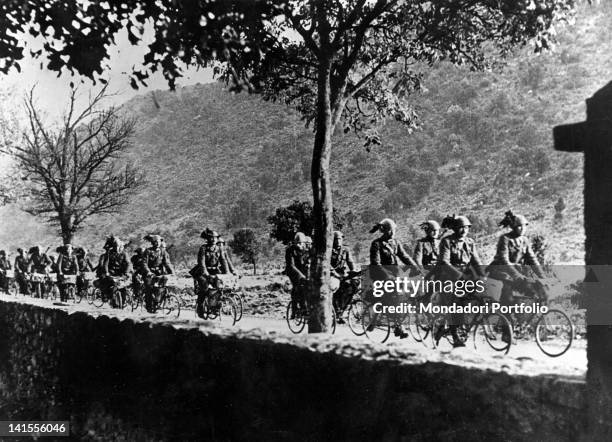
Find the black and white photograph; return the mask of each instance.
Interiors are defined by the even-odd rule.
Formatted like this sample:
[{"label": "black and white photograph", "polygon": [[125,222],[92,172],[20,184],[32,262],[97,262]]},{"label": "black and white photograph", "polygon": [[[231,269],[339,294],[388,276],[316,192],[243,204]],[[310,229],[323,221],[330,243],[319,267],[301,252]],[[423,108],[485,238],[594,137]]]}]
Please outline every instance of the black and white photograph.
[{"label": "black and white photograph", "polygon": [[612,441],[612,1],[603,0],[0,0],[0,440],[172,441]]}]

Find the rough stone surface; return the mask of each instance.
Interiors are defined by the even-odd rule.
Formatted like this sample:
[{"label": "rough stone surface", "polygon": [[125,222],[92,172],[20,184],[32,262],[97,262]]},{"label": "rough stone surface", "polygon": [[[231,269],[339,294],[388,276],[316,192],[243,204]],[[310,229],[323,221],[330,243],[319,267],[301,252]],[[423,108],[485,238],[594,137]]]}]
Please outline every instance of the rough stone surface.
[{"label": "rough stone surface", "polygon": [[74,307],[54,307],[0,300],[0,420],[71,420],[75,437],[93,440],[230,440],[501,440],[574,440],[581,429],[585,399],[585,386],[582,377],[552,375],[536,363],[478,359],[478,355],[444,362],[420,352],[325,336],[303,336],[296,338],[269,334],[262,330],[238,331],[190,321],[171,321],[151,317],[140,320],[112,312],[97,314],[76,311]]}]

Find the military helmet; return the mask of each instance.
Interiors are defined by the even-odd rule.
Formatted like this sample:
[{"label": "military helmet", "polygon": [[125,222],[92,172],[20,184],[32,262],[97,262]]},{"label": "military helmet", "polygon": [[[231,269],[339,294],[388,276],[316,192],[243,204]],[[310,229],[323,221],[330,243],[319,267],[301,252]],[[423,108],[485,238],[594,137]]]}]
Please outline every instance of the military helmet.
[{"label": "military helmet", "polygon": [[0,250],[0,255],[5,256],[6,254],[5,250]]},{"label": "military helmet", "polygon": [[19,254],[23,253],[23,248],[17,248],[17,251]]},{"label": "military helmet", "polygon": [[219,235],[216,231],[209,229],[211,228],[206,228],[206,229],[202,231],[200,236],[201,238],[206,239],[210,237],[219,237]]},{"label": "military helmet", "polygon": [[[152,243],[155,241],[159,244],[162,240],[161,236],[154,234],[147,234],[143,239]],[[117,243],[119,242],[118,240]]]},{"label": "military helmet", "polygon": [[307,243],[307,236],[302,232],[297,232],[294,237],[294,243]]},{"label": "military helmet", "polygon": [[32,246],[28,251],[29,254],[40,253],[40,247],[38,246]]},{"label": "military helmet", "polygon": [[512,224],[512,227],[514,227],[522,225],[527,225],[529,224],[525,216],[519,214],[514,216]]},{"label": "military helmet", "polygon": [[422,223],[420,227],[425,230],[440,230],[440,225],[437,221],[433,220],[428,220],[423,223]]},{"label": "military helmet", "polygon": [[117,241],[113,234],[107,238],[103,247],[103,249],[107,250],[116,246],[116,241]]},{"label": "military helmet", "polygon": [[389,218],[384,218],[386,219],[381,220],[379,224],[381,227],[385,227],[390,230],[392,230],[396,229],[396,224],[393,220]]},{"label": "military helmet", "polygon": [[459,217],[455,218],[455,227],[457,228],[466,226],[470,226],[472,225],[469,219],[465,216],[457,216]]},{"label": "military helmet", "polygon": [[340,238],[340,239],[344,237],[343,233],[340,231],[335,231],[334,230],[333,235],[334,240]]},{"label": "military helmet", "polygon": [[312,245],[313,241],[311,237],[307,235],[305,237],[305,242],[308,244]]}]

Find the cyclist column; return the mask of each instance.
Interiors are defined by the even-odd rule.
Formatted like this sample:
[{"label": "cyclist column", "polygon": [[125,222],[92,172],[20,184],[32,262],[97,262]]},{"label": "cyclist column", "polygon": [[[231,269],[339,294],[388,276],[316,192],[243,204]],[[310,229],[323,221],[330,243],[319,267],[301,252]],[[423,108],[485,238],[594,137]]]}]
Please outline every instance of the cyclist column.
[{"label": "cyclist column", "polygon": [[204,317],[204,300],[210,296],[211,292],[210,286],[215,284],[215,275],[220,274],[225,274],[229,272],[225,249],[219,243],[219,234],[215,231],[207,228],[201,232],[200,237],[206,241],[198,250],[196,266],[189,271],[194,280],[194,289],[197,295],[196,306],[196,312],[199,317]]},{"label": "cyclist column", "polygon": [[74,255],[72,245],[68,243],[63,246],[58,247],[57,251],[59,255],[57,265],[58,282],[60,293],[60,299],[63,303],[68,300],[67,289],[69,285],[66,281],[65,276],[72,275],[76,276],[79,272],[78,260],[75,254]]},{"label": "cyclist column", "polygon": [[158,293],[153,285],[157,282],[163,286],[167,281],[165,275],[174,273],[168,253],[162,246],[162,236],[149,234],[143,238],[151,243],[151,247],[146,249],[143,256],[142,269],[142,274],[144,275],[145,305],[148,312],[155,312],[159,299],[157,299]]}]

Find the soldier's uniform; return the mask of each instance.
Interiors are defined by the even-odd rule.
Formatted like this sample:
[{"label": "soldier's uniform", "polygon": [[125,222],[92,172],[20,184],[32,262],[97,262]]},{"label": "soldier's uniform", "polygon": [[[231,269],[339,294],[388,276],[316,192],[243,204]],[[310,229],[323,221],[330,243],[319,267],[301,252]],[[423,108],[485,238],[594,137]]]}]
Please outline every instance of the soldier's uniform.
[{"label": "soldier's uniform", "polygon": [[225,260],[228,272],[232,274],[236,274],[235,269],[229,255],[225,241],[220,239],[221,240],[217,243],[222,250],[224,260]]},{"label": "soldier's uniform", "polygon": [[510,303],[512,299],[512,291],[515,290],[526,293],[527,289],[521,281],[527,275],[530,268],[539,278],[543,278],[543,274],[538,261],[527,237],[522,235],[518,236],[512,232],[501,235],[498,241],[496,255],[488,268],[490,277],[504,281],[500,302],[504,304]]},{"label": "soldier's uniform", "polygon": [[20,293],[25,295],[29,295],[29,287],[27,279],[27,275],[29,271],[29,263],[28,258],[24,255],[20,253],[15,259],[14,264],[15,274],[15,278],[19,286]]},{"label": "soldier's uniform", "polygon": [[[119,251],[115,249],[108,249],[102,257],[100,264],[101,268],[101,276],[98,282],[99,287],[106,299],[111,299],[112,303],[116,301],[112,298],[114,288],[117,283],[116,278],[128,278],[131,271],[131,266],[125,251]],[[120,295],[125,299],[125,292]]]},{"label": "soldier's uniform", "polygon": [[29,260],[29,271],[36,273],[42,273],[40,274],[46,273],[48,268],[52,263],[48,256],[44,253],[32,253],[32,254]]},{"label": "soldier's uniform", "polygon": [[138,248],[135,253],[130,259],[132,266],[133,270],[132,277],[132,289],[135,297],[139,298],[142,290],[144,286],[144,276],[142,272],[144,253],[142,249]]},{"label": "soldier's uniform", "polygon": [[153,303],[157,304],[160,301],[154,297],[153,285],[156,279],[164,284],[168,280],[164,275],[173,273],[173,270],[168,253],[162,247],[150,247],[144,251],[142,266],[142,272],[144,276],[145,296],[145,303],[148,311],[154,311]]},{"label": "soldier's uniform", "polygon": [[73,253],[69,255],[65,252],[60,252],[58,259],[57,266],[57,270],[59,281],[60,297],[61,301],[67,301],[67,284],[64,282],[63,277],[65,275],[78,275],[79,271],[78,261],[76,255]]},{"label": "soldier's uniform", "polygon": [[229,270],[225,251],[219,243],[207,244],[202,244],[198,251],[197,262],[196,268],[192,269],[191,273],[194,279],[194,285],[197,292],[196,309],[198,316],[203,317],[203,307],[204,299],[208,297],[210,293],[209,286],[213,281],[212,276],[220,274],[227,274]]},{"label": "soldier's uniform", "polygon": [[477,277],[484,277],[484,273],[481,261],[479,256],[473,239],[468,237],[461,239],[455,233],[442,239],[440,245],[440,250],[438,266],[440,267],[441,274],[445,279],[454,280],[461,278],[473,279]]},{"label": "soldier's uniform", "polygon": [[295,244],[288,246],[285,253],[285,272],[292,283],[291,298],[294,313],[297,308],[301,309],[305,308],[305,295],[304,291],[306,282],[308,281],[310,261],[310,255],[308,250],[303,250]]},{"label": "soldier's uniform", "polygon": [[4,252],[0,254],[0,287],[3,291],[8,292],[9,284],[9,280],[6,276],[6,270],[10,270],[11,268],[10,260],[7,258]]},{"label": "soldier's uniform", "polygon": [[436,238],[425,237],[418,240],[416,244],[413,256],[416,263],[426,269],[429,270],[435,267],[438,261],[440,246],[440,240]]},{"label": "soldier's uniform", "polygon": [[355,266],[351,254],[348,248],[342,246],[332,248],[331,261],[331,267],[332,275],[337,276],[340,280],[340,285],[337,290],[333,293],[333,304],[337,314],[338,319],[341,319],[343,312],[351,301],[353,295],[359,284],[359,280],[347,279],[348,272],[354,272]]},{"label": "soldier's uniform", "polygon": [[75,250],[75,254],[77,258],[77,262],[79,267],[79,274],[77,277],[77,293],[88,289],[89,282],[84,278],[83,273],[86,272],[93,272],[93,266],[90,261],[87,253],[83,249],[79,249],[77,253]]},{"label": "soldier's uniform", "polygon": [[[456,281],[460,279],[472,280],[484,277],[484,270],[473,239],[466,236],[461,236],[460,228],[472,226],[466,216],[460,216],[455,221],[456,225],[453,234],[445,237],[441,240],[439,258],[435,271],[438,278],[448,281]],[[458,348],[466,345],[459,337],[457,331],[459,325],[463,323],[463,317],[459,314],[449,314],[450,328],[453,339],[453,346]],[[463,298],[456,297],[452,292],[444,296],[440,297],[442,301],[449,304],[454,303],[462,304],[466,301]],[[434,340],[439,341],[443,333],[443,327],[439,327],[434,333]]]}]

